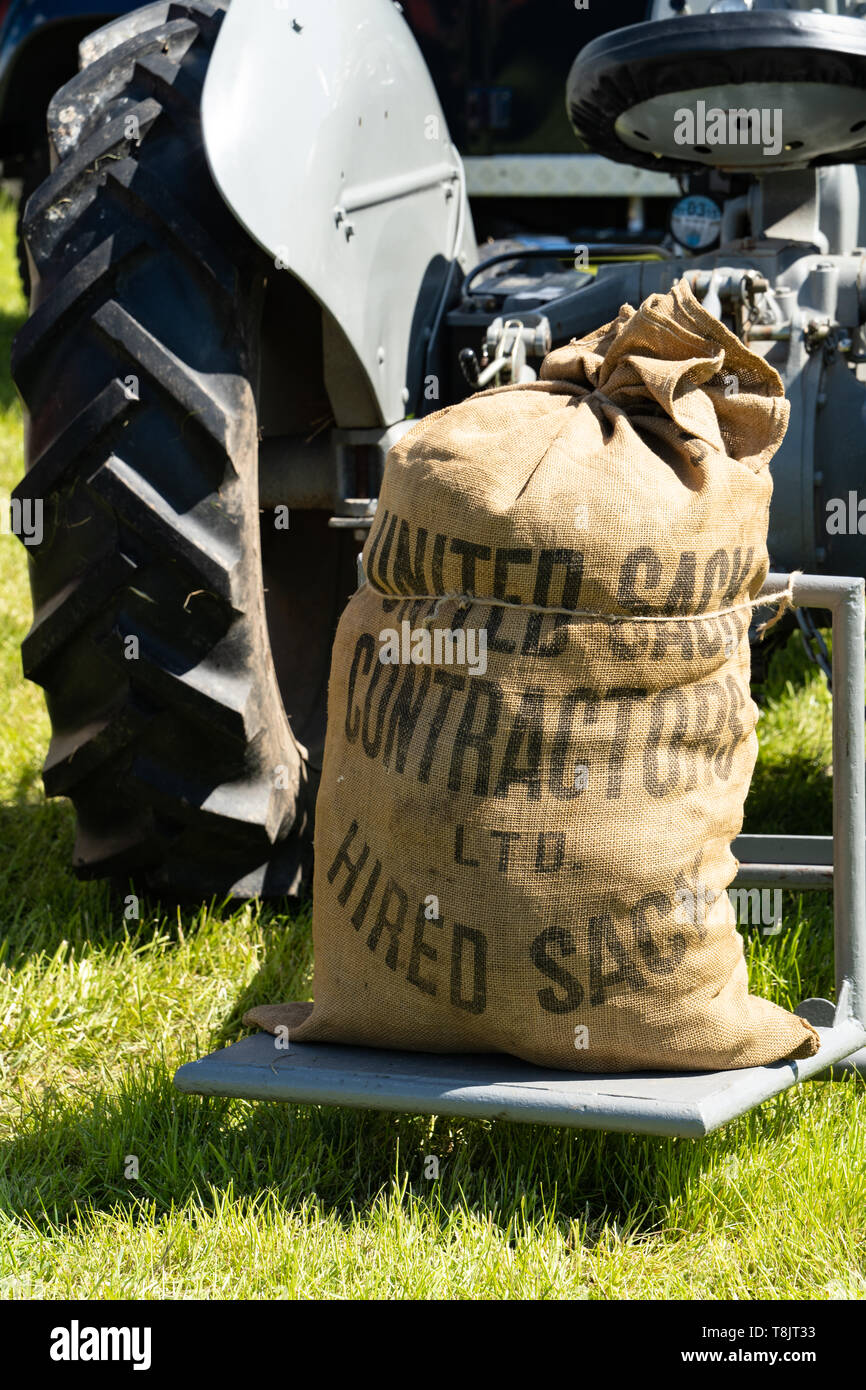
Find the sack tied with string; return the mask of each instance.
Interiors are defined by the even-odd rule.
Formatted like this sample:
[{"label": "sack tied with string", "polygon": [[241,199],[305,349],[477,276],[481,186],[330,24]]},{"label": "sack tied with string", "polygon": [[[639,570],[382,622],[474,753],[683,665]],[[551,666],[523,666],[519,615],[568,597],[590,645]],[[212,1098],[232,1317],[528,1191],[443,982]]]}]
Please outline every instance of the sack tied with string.
[{"label": "sack tied with string", "polygon": [[[683,281],[583,339],[548,354],[538,382],[485,391],[419,422],[389,454],[377,517],[364,551],[366,581],[343,612],[333,649],[326,748],[315,830],[314,1006],[292,1038],[441,1052],[503,1052],[558,1069],[601,1072],[738,1068],[813,1055],[818,1035],[806,1021],[749,993],[742,939],[727,891],[737,867],[730,844],[738,832],[757,749],[747,633],[753,604],[768,570],[769,461],[783,437],[789,413],[778,374],[701,307]],[[283,1013],[271,1008],[250,1019],[274,1027]]]}]

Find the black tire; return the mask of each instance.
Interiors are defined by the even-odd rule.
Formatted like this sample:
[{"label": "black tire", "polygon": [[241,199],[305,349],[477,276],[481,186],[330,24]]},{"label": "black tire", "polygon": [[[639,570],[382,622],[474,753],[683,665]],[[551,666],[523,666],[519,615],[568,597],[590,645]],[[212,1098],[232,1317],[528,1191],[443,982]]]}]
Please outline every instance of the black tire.
[{"label": "black tire", "polygon": [[124,18],[119,40],[60,90],[49,107],[48,126],[57,167],[25,209],[25,235],[35,269],[31,318],[16,338],[12,371],[29,412],[27,475],[15,495],[44,502],[44,538],[30,553],[34,622],[22,648],[25,674],[45,688],[53,735],[43,774],[47,794],[69,796],[78,814],[74,862],[79,875],[131,877],[148,890],[184,897],[297,894],[308,882],[314,774],[285,714],[269,643],[262,579],[257,468],[256,355],[265,261],[221,201],[206,167],[199,118],[201,88],[224,9],[193,0],[168,6],[161,22],[152,11]]},{"label": "black tire", "polygon": [[26,205],[30,197],[48,176],[50,168],[47,145],[34,151],[25,161],[21,170],[21,191],[16,224],[16,253],[19,276],[25,298],[30,298],[30,269],[27,257],[24,233],[24,221]]}]

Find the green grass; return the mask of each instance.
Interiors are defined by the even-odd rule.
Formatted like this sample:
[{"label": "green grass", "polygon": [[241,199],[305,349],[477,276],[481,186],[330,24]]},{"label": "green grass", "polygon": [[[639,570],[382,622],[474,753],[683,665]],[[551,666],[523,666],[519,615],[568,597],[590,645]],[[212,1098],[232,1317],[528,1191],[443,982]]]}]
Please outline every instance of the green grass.
[{"label": "green grass", "polygon": [[[808,1083],[700,1143],[183,1097],[170,1086],[176,1065],[239,1035],[241,1013],[253,1002],[310,996],[309,908],[292,915],[259,906],[166,913],[143,901],[141,920],[125,920],[123,901],[98,884],[79,884],[69,871],[73,819],[68,804],[43,801],[39,772],[49,733],[41,692],[21,679],[19,645],[30,619],[25,551],[14,538],[0,538],[0,681],[5,712],[0,777],[0,1067],[0,1294],[7,1297],[204,1297],[794,1299],[866,1297],[864,1131],[866,1092],[860,1083]],[[752,830],[829,828],[829,701],[794,638],[773,665],[760,728],[764,742],[747,815]],[[753,988],[789,1006],[805,993],[832,993],[831,913],[818,895],[786,901],[785,928],[778,937],[746,936]],[[4,350],[25,313],[12,260],[13,209],[0,204],[0,328]],[[0,490],[11,490],[21,473],[21,415],[5,368],[0,380]],[[440,1160],[439,1180],[425,1178],[425,1155]]]}]

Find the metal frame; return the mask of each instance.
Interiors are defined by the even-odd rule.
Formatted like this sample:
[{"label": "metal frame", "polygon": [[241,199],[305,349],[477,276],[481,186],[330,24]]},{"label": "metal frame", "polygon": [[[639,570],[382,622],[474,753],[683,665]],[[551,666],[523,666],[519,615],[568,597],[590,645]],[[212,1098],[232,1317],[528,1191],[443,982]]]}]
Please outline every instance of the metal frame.
[{"label": "metal frame", "polygon": [[654,172],[608,159],[600,155],[578,154],[501,154],[490,156],[464,156],[464,163],[468,195],[477,198],[501,196],[534,198],[541,197],[679,197],[681,188],[672,174]]},{"label": "metal frame", "polygon": [[[864,744],[864,584],[862,579],[795,575],[791,587],[793,605],[830,609],[833,620],[833,824],[831,877],[827,841],[819,837],[746,836],[735,842],[735,852],[749,852],[734,882],[759,886],[833,887],[837,1005],[811,998],[797,1009],[817,1027],[822,1040],[818,1054],[804,1061],[712,1073],[647,1073],[599,1076],[542,1069],[509,1057],[485,1055],[434,1055],[332,1045],[290,1044],[263,1032],[180,1068],[173,1079],[180,1092],[552,1124],[565,1127],[699,1137],[794,1084],[842,1063],[866,1071],[866,906],[866,750]],[[770,575],[762,593],[773,597],[788,588],[789,575]]]}]

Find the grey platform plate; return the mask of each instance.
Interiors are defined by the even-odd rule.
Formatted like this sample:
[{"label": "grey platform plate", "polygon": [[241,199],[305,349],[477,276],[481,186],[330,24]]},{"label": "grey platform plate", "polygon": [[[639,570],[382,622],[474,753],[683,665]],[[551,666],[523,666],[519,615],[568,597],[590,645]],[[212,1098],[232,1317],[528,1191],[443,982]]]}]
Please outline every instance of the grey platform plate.
[{"label": "grey platform plate", "polygon": [[261,1032],[179,1068],[173,1082],[181,1092],[253,1099],[540,1123],[570,1127],[698,1138],[766,1099],[848,1057],[866,1042],[866,1031],[854,1021],[821,1030],[820,1052],[806,1061],[713,1073],[648,1073],[600,1076],[547,1070],[514,1059],[487,1054],[466,1055],[409,1053],[334,1045],[292,1044],[289,1052],[278,1050],[273,1035]]}]

